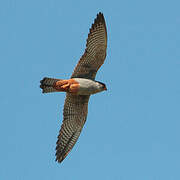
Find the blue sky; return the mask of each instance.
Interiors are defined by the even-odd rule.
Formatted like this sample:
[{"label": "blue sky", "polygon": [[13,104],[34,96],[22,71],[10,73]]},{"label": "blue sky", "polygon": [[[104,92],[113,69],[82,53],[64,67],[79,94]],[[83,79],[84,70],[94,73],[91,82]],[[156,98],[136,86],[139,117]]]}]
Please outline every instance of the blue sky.
[{"label": "blue sky", "polygon": [[[34,179],[53,180],[85,180],[100,179],[107,180],[111,179],[126,180],[175,180],[180,179],[180,140],[180,85],[179,81],[180,75],[180,0],[156,0],[146,1],[142,0],[104,1],[85,1],[33,0],[29,1],[19,0],[0,0],[0,74],[1,80],[0,107],[1,111],[0,132],[0,180],[30,180]],[[108,42],[107,57],[103,66],[99,71],[96,79],[107,84],[108,91],[92,96],[90,100],[88,118],[78,142],[62,164],[55,163],[55,146],[59,129],[62,122],[62,112],[65,94],[61,93],[47,94],[42,94],[38,83],[44,76],[60,78],[69,78],[76,64],[84,51],[88,31],[96,15],[99,11],[103,12],[106,20],[108,33]]]}]

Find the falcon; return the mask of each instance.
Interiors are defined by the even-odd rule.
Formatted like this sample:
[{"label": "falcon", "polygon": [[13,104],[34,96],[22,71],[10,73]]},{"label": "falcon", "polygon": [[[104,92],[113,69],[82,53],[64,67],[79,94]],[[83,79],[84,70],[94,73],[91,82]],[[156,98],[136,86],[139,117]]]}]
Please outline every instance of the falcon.
[{"label": "falcon", "polygon": [[64,160],[75,144],[79,137],[83,127],[86,121],[88,109],[88,103],[90,95],[98,93],[107,90],[106,85],[103,83],[95,80],[95,77],[98,70],[104,62],[106,56],[107,42],[107,33],[105,20],[103,14],[99,12],[92,25],[89,32],[87,40],[85,52],[80,59],[73,72],[70,79],[57,79],[44,77],[40,82],[40,88],[42,89],[42,93],[61,92],[66,92],[66,97],[64,105],[63,114],[63,122],[60,129],[56,146],[56,160],[60,163]]}]

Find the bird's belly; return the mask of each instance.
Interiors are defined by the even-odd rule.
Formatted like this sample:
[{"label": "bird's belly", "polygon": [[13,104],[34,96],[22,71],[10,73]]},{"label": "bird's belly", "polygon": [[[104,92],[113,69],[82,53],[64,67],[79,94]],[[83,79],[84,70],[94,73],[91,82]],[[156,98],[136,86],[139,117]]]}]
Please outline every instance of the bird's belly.
[{"label": "bird's belly", "polygon": [[94,81],[87,79],[82,79],[76,78],[78,79],[74,79],[79,82],[79,86],[77,94],[80,95],[89,95],[94,94],[98,92],[99,92],[96,84]]},{"label": "bird's belly", "polygon": [[98,92],[96,88],[92,87],[86,87],[80,86],[78,90],[78,93],[76,94],[81,95],[89,95],[94,94]]}]

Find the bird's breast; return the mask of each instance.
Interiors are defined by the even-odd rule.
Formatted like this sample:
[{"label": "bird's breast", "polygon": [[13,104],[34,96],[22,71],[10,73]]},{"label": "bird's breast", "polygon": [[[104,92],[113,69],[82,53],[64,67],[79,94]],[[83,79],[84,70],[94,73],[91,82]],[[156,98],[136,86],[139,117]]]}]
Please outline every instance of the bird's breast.
[{"label": "bird's breast", "polygon": [[98,92],[99,92],[99,88],[98,87],[97,82],[94,81],[89,79],[79,78],[75,78],[72,80],[74,80],[79,83],[77,84],[79,85],[78,87],[77,94],[80,95],[89,95],[94,94]]}]

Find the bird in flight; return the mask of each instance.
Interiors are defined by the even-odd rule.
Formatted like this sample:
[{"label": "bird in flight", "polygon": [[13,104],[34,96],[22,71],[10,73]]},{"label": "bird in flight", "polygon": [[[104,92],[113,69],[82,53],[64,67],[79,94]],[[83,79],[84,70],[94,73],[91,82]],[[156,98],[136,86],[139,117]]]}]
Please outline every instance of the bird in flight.
[{"label": "bird in flight", "polygon": [[95,80],[96,73],[103,63],[106,57],[107,41],[107,33],[105,20],[103,14],[99,12],[92,25],[89,32],[87,40],[85,52],[80,59],[73,72],[71,78],[66,80],[62,79],[46,78],[48,77],[43,78],[40,82],[40,88],[42,89],[42,93],[59,92],[66,92],[66,97],[64,105],[63,114],[63,122],[60,129],[56,146],[56,160],[60,163],[64,160],[75,144],[79,136],[86,121],[88,109],[88,103],[90,95],[101,92],[107,90],[105,84],[101,82]]}]

